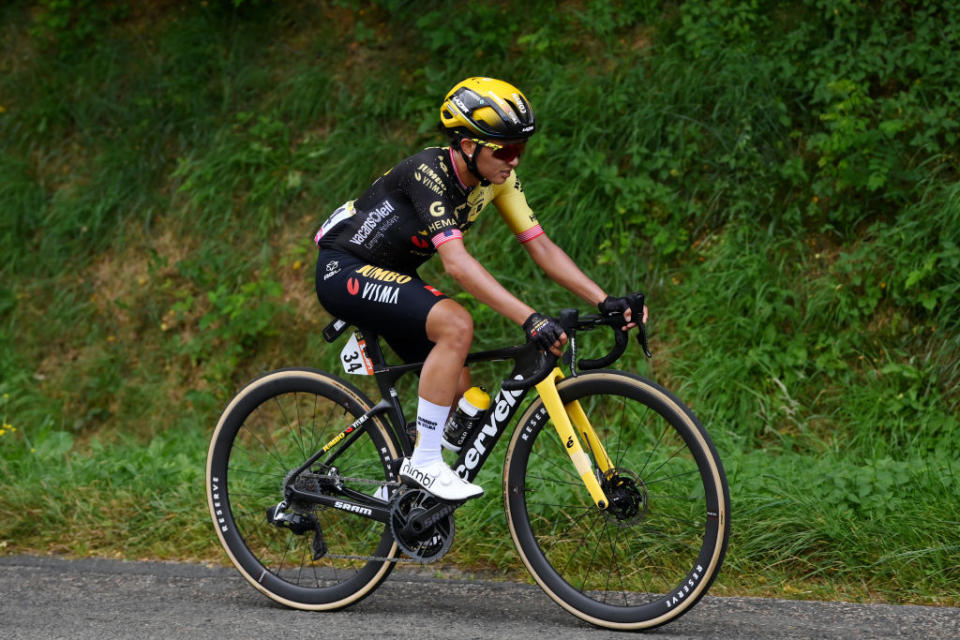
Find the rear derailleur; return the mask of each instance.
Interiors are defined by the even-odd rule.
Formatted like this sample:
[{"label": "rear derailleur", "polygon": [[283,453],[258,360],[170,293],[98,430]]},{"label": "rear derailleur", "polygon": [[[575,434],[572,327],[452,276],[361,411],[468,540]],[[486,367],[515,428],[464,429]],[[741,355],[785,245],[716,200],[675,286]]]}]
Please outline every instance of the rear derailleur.
[{"label": "rear derailleur", "polygon": [[324,539],[319,522],[313,512],[292,505],[285,500],[266,509],[266,517],[269,524],[288,529],[296,535],[303,535],[310,531],[314,532],[312,544],[313,560],[320,560],[327,552],[327,545]]}]

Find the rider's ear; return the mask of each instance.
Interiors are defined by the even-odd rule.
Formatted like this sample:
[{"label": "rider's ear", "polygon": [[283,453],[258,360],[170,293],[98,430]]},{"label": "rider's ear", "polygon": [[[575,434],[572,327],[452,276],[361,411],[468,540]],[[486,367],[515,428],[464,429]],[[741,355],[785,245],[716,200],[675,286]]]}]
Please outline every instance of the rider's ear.
[{"label": "rider's ear", "polygon": [[473,158],[473,155],[477,148],[477,143],[467,138],[461,138],[459,142],[461,150],[469,157]]}]

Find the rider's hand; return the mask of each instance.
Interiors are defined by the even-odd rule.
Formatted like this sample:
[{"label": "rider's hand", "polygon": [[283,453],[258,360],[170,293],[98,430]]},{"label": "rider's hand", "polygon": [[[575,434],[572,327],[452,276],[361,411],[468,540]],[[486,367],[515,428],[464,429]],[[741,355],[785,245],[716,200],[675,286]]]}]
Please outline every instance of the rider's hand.
[{"label": "rider's hand", "polygon": [[[605,316],[610,316],[622,313],[625,321],[628,323],[621,328],[625,331],[636,326],[636,322],[632,321],[632,312],[629,302],[626,297],[614,297],[608,295],[605,300],[601,301],[597,306],[601,314]],[[645,325],[649,311],[644,304],[642,321]]]},{"label": "rider's hand", "polygon": [[526,320],[522,325],[529,341],[533,342],[542,350],[548,350],[556,356],[560,356],[562,347],[567,341],[567,336],[558,322],[553,318],[534,312]]}]

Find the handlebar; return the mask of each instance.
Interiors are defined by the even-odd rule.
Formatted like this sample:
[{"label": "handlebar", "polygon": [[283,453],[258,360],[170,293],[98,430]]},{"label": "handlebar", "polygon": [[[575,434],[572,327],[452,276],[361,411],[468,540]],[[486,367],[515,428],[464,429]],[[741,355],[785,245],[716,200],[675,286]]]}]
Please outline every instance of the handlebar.
[{"label": "handlebar", "polygon": [[[620,358],[626,349],[628,339],[627,332],[621,328],[627,323],[623,313],[615,313],[607,315],[593,314],[580,317],[578,309],[563,309],[557,319],[567,335],[570,347],[564,355],[564,361],[568,364],[575,376],[577,367],[585,370],[603,368]],[[576,332],[594,329],[601,326],[608,326],[614,331],[614,345],[608,353],[598,358],[576,360]],[[540,361],[531,372],[521,379],[505,380],[502,386],[504,390],[511,391],[526,389],[536,385],[548,375],[556,365],[558,358],[548,352],[540,352]],[[626,295],[631,311],[631,318],[637,325],[637,340],[647,358],[653,357],[648,345],[645,327],[642,321],[645,297],[643,293],[638,292]]]}]

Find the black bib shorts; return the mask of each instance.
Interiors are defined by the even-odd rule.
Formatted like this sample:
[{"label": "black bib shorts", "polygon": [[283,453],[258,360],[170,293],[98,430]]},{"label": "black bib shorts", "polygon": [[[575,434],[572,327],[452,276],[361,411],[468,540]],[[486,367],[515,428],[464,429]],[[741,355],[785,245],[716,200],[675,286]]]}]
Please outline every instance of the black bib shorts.
[{"label": "black bib shorts", "polygon": [[378,333],[405,362],[419,362],[424,360],[434,345],[426,336],[426,320],[429,312],[435,304],[447,296],[413,275],[406,274],[373,265],[362,259],[345,252],[320,247],[316,271],[316,292],[321,305],[332,315],[358,327]]}]

